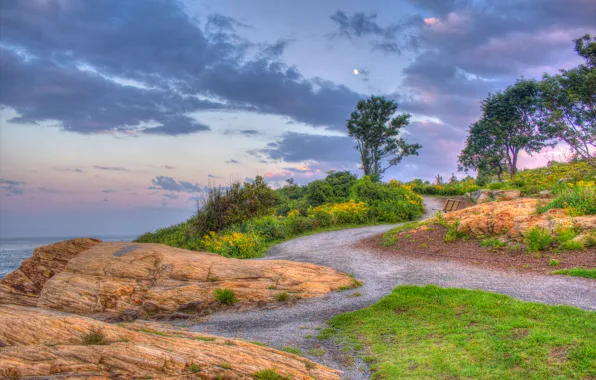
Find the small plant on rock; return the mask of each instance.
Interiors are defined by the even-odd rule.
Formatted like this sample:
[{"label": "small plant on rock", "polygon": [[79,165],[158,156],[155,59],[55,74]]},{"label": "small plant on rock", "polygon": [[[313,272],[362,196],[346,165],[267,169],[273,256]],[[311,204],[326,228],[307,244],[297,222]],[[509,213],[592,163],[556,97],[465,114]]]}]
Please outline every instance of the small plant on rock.
[{"label": "small plant on rock", "polygon": [[290,377],[281,375],[274,370],[272,369],[266,369],[268,370],[263,370],[255,372],[252,376],[257,380],[289,380],[292,378]]},{"label": "small plant on rock", "polygon": [[486,248],[490,247],[495,248],[500,248],[504,246],[505,242],[499,239],[493,237],[482,240],[481,245],[481,246]]},{"label": "small plant on rock", "polygon": [[93,330],[82,336],[82,344],[85,345],[107,345],[108,343],[102,331],[97,329],[98,330]]},{"label": "small plant on rock", "polygon": [[238,302],[238,300],[235,296],[234,292],[232,290],[224,288],[219,288],[214,291],[215,296],[215,299],[221,304],[228,305],[232,305],[237,302]]},{"label": "small plant on rock", "polygon": [[193,363],[188,366],[190,367],[187,367],[187,371],[190,373],[196,373],[201,371],[201,367],[197,364],[195,363]]},{"label": "small plant on rock", "polygon": [[559,266],[559,261],[555,259],[551,259],[549,263],[550,266],[553,267]]},{"label": "small plant on rock", "polygon": [[286,292],[280,292],[275,295],[276,300],[279,302],[286,302],[288,301],[290,297],[288,293]]}]

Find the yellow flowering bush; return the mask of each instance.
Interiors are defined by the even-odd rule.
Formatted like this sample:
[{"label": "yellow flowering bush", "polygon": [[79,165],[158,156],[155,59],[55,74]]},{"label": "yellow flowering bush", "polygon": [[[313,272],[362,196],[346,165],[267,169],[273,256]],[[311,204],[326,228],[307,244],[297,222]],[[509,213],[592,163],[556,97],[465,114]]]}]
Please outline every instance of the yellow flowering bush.
[{"label": "yellow flowering bush", "polygon": [[302,213],[298,210],[294,209],[292,210],[290,210],[287,215],[287,218],[292,219],[299,217],[301,214]]},{"label": "yellow flowering bush", "polygon": [[349,202],[329,204],[325,204],[308,210],[308,216],[321,221],[321,225],[353,224],[367,222],[369,215],[368,213],[369,209],[367,203],[361,202],[349,201]]},{"label": "yellow flowering bush", "polygon": [[260,248],[262,247],[263,241],[259,235],[254,233],[245,233],[234,231],[225,231],[225,232],[218,234],[211,232],[203,237],[200,245],[207,251],[220,254],[227,257],[242,258],[242,259],[255,257],[258,256]]}]

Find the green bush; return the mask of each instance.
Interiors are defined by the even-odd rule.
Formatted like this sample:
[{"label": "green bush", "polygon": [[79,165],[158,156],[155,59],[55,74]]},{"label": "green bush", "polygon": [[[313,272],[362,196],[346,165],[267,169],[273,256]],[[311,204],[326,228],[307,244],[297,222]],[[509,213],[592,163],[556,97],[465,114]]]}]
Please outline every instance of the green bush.
[{"label": "green bush", "polygon": [[102,331],[100,330],[92,330],[82,336],[81,340],[83,345],[107,345],[108,343]]},{"label": "green bush", "polygon": [[528,251],[533,252],[537,252],[540,250],[545,250],[549,248],[552,243],[552,239],[550,235],[548,230],[541,228],[535,226],[528,230],[526,236],[525,235]]},{"label": "green bush", "polygon": [[543,213],[550,209],[557,208],[568,210],[570,214],[575,216],[596,214],[596,187],[592,185],[592,181],[589,186],[583,186],[580,184],[565,186],[557,190],[558,194],[556,198],[552,200],[549,204],[539,208],[539,212]]},{"label": "green bush", "polygon": [[285,238],[288,234],[287,226],[284,220],[274,216],[267,216],[250,220],[243,223],[241,229],[242,232],[251,232],[259,234],[267,240],[276,240]]},{"label": "green bush", "polygon": [[229,289],[223,288],[217,288],[219,289],[215,289],[214,294],[215,298],[220,304],[231,305],[232,305],[238,301],[233,291]]},{"label": "green bush", "polygon": [[559,261],[555,259],[551,259],[549,263],[550,266],[555,267],[560,265]]},{"label": "green bush", "polygon": [[288,293],[286,292],[280,292],[275,295],[276,300],[279,302],[284,302],[288,301],[290,297]]},{"label": "green bush", "polygon": [[277,373],[275,370],[271,369],[266,369],[268,370],[264,370],[258,371],[253,374],[253,378],[257,380],[291,380],[292,378],[288,376],[284,376]]},{"label": "green bush", "polygon": [[370,177],[364,177],[356,181],[351,190],[351,197],[353,200],[363,202],[369,205],[370,214],[373,219],[379,222],[393,223],[411,220],[415,220],[423,214],[424,210],[421,197],[413,192],[410,188],[394,180],[390,181],[388,184],[373,181]]}]

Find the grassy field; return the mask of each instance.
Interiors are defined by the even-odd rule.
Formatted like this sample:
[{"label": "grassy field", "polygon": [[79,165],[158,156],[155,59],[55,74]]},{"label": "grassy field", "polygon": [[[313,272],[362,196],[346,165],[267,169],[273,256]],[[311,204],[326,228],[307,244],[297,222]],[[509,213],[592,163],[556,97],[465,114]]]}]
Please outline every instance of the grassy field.
[{"label": "grassy field", "polygon": [[337,340],[348,350],[356,351],[371,367],[374,378],[471,378],[494,379],[596,379],[596,313],[565,306],[552,306],[520,301],[507,296],[480,291],[457,289],[444,289],[434,286],[400,286],[382,300],[368,308],[336,316],[329,321],[330,328],[323,331],[319,338]]}]

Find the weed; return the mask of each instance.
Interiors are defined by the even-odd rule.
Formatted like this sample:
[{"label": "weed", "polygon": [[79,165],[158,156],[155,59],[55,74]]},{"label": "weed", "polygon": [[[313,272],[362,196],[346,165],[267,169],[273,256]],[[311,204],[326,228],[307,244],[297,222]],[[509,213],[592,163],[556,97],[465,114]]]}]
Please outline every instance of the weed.
[{"label": "weed", "polygon": [[278,302],[287,302],[290,298],[289,294],[288,293],[284,291],[276,294],[275,297]]},{"label": "weed", "polygon": [[201,371],[201,366],[195,363],[191,363],[187,368],[186,370],[190,373],[196,373]]},{"label": "weed", "polygon": [[278,373],[274,370],[272,369],[266,369],[268,370],[263,370],[255,372],[253,375],[254,379],[259,380],[291,380],[291,377],[287,376],[284,376]]},{"label": "weed", "polygon": [[149,329],[142,329],[139,331],[146,333],[148,333],[161,336],[167,336],[167,334],[163,332]]},{"label": "weed", "polygon": [[322,357],[327,352],[323,349],[320,349],[314,348],[310,350],[309,349],[308,353],[313,356],[320,357]]},{"label": "weed", "polygon": [[550,266],[553,267],[559,266],[559,261],[555,259],[551,259],[549,263]]},{"label": "weed", "polygon": [[224,369],[231,370],[232,368],[232,367],[229,362],[224,362],[218,365],[219,367]]},{"label": "weed", "polygon": [[83,345],[106,345],[109,343],[108,342],[102,331],[98,329],[94,330],[90,330],[87,334],[83,335],[81,339]]},{"label": "weed", "polygon": [[427,249],[429,248],[428,244],[424,243],[422,243],[421,246],[422,248]]},{"label": "weed", "polygon": [[562,250],[582,250],[586,247],[583,245],[585,244],[580,241],[573,240],[569,240],[562,243],[559,247]]},{"label": "weed", "polygon": [[201,336],[199,337],[194,337],[193,339],[207,342],[211,342],[216,340],[216,338],[214,337],[205,337]]},{"label": "weed", "polygon": [[258,346],[265,346],[267,345],[263,343],[258,341],[250,341],[248,342]]},{"label": "weed", "polygon": [[565,269],[553,271],[552,274],[570,275],[571,276],[590,278],[596,279],[596,268],[572,268],[570,269]]},{"label": "weed", "polygon": [[489,238],[488,238],[481,241],[481,246],[486,248],[490,247],[495,248],[500,248],[504,246],[505,242],[499,239],[493,237]]},{"label": "weed", "polygon": [[275,290],[276,288],[276,286],[275,285],[271,285],[267,288],[270,290]]},{"label": "weed", "polygon": [[307,335],[303,338],[308,339],[313,338],[313,335],[309,334],[310,335]]},{"label": "weed", "polygon": [[298,348],[286,346],[281,348],[281,351],[285,351],[286,352],[298,355],[303,355],[303,351]]},{"label": "weed", "polygon": [[232,290],[224,288],[219,288],[214,291],[215,299],[221,304],[228,305],[232,305],[237,302],[238,302],[238,300],[235,296],[234,292]]},{"label": "weed", "polygon": [[236,344],[236,343],[230,340],[227,340],[223,343],[226,345],[231,346],[235,346]]}]

